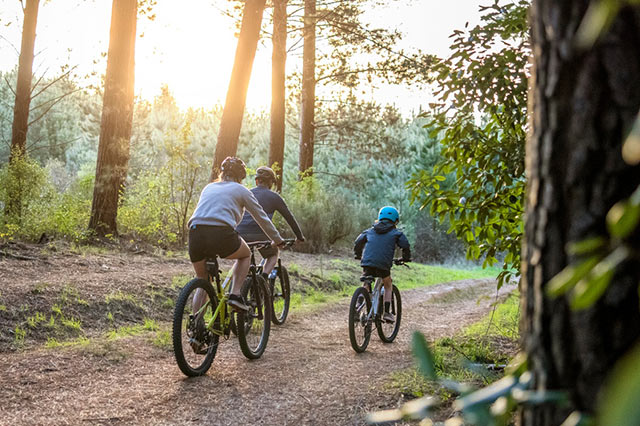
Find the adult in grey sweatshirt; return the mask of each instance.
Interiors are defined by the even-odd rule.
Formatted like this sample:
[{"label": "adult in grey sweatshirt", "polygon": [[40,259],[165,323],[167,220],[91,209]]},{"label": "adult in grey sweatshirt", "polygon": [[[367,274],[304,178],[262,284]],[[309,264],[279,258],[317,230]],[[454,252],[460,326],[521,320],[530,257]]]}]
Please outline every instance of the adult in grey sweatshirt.
[{"label": "adult in grey sweatshirt", "polygon": [[250,251],[246,243],[238,234],[235,229],[242,219],[245,209],[249,212],[263,230],[273,241],[274,246],[284,243],[282,238],[252,193],[240,183],[246,175],[244,163],[240,159],[233,157],[226,157],[221,166],[220,180],[206,185],[202,192],[194,213],[188,222],[189,230],[189,255],[198,278],[207,279],[206,259],[215,256],[236,260],[233,270],[233,281],[229,304],[241,309],[248,308],[240,296],[241,286],[247,275],[250,265]]}]

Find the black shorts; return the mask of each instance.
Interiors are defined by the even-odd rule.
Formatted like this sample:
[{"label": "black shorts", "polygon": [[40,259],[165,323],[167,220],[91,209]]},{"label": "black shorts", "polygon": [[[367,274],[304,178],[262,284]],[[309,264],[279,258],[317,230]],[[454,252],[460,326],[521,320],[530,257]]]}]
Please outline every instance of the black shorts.
[{"label": "black shorts", "polygon": [[224,258],[232,254],[240,248],[241,244],[241,240],[237,232],[232,228],[228,226],[193,225],[189,230],[189,239],[188,243],[189,251],[189,256],[192,263],[217,256]]},{"label": "black shorts", "polygon": [[[263,234],[246,234],[241,237],[247,242],[264,241],[270,241],[270,238]],[[270,257],[276,255],[278,251],[276,247],[270,246],[270,247],[259,249],[259,252],[263,258]]]},{"label": "black shorts", "polygon": [[377,277],[385,278],[390,276],[390,270],[377,268],[376,267],[368,266],[363,266],[363,275],[367,275]]}]

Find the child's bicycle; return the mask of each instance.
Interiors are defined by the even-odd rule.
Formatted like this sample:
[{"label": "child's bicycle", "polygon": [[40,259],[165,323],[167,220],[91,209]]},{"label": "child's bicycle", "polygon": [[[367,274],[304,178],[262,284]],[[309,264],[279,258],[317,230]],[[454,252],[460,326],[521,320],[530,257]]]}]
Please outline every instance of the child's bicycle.
[{"label": "child's bicycle", "polygon": [[[394,284],[389,312],[395,316],[395,322],[385,322],[383,318],[384,305],[383,301],[384,291],[381,278],[366,275],[359,278],[365,285],[355,290],[350,303],[349,316],[349,335],[352,348],[358,353],[364,352],[369,344],[374,321],[380,339],[385,343],[393,342],[399,331],[402,315],[402,306],[400,292]],[[400,259],[394,259],[394,264],[408,266]],[[375,279],[375,285],[372,292],[369,290]]]},{"label": "child's bicycle", "polygon": [[[279,257],[277,264],[268,276],[268,284],[270,291],[272,303],[272,320],[275,325],[282,325],[285,321],[288,314],[290,303],[290,290],[289,275],[287,270],[283,265]],[[296,239],[284,239],[284,248],[290,247],[295,243]],[[265,263],[264,259],[257,267],[257,273],[260,274]]]},{"label": "child's bicycle", "polygon": [[[208,280],[194,278],[182,289],[176,303],[173,322],[173,347],[177,365],[186,376],[200,376],[207,372],[216,354],[220,338],[229,339],[232,327],[237,329],[238,340],[243,354],[250,359],[259,358],[265,351],[269,336],[272,311],[268,287],[263,277],[257,274],[253,253],[255,249],[263,248],[271,242],[249,243],[252,254],[252,262],[248,276],[242,286],[241,292],[250,311],[236,311],[227,305],[228,295],[228,285],[231,280],[231,273],[222,284],[217,257],[206,261]],[[244,325],[239,327],[234,324]]]}]

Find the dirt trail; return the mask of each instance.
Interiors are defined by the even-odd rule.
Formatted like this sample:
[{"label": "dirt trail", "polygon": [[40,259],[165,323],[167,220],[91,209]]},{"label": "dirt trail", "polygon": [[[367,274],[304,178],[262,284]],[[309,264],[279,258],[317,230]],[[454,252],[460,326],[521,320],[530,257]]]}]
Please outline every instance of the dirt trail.
[{"label": "dirt trail", "polygon": [[[348,425],[363,424],[365,414],[372,410],[396,406],[401,394],[383,390],[390,371],[404,369],[412,364],[409,342],[413,329],[422,330],[430,340],[451,335],[488,312],[495,295],[495,282],[489,279],[459,281],[403,292],[403,318],[399,336],[393,344],[382,344],[374,331],[367,353],[357,354],[350,348],[347,325],[348,300],[303,313],[293,312],[283,327],[273,327],[266,352],[260,360],[249,361],[244,358],[234,337],[222,344],[207,376],[193,379],[185,378],[176,365],[171,350],[154,345],[151,340],[155,333],[149,333],[113,340],[100,338],[110,326],[104,312],[113,311],[120,325],[136,324],[149,314],[167,329],[172,307],[154,303],[152,311],[139,309],[139,304],[153,302],[155,297],[174,299],[177,289],[168,284],[175,275],[191,273],[188,259],[179,256],[171,259],[138,253],[78,253],[44,250],[39,246],[16,245],[0,249],[0,425],[14,425],[245,424],[283,425],[314,424]],[[72,315],[82,318],[82,330],[91,339],[89,344],[47,350],[42,346],[44,335],[28,341],[25,350],[11,351],[16,321],[37,311],[51,313],[57,303]],[[297,263],[312,268],[319,257],[290,253]],[[135,295],[136,300],[105,301],[111,294]]]},{"label": "dirt trail", "polygon": [[307,314],[292,314],[284,326],[274,327],[264,357],[251,363],[243,357],[234,338],[222,343],[209,373],[202,378],[186,379],[176,366],[171,352],[153,346],[144,335],[116,341],[96,349],[69,348],[52,350],[43,349],[0,354],[0,423],[5,424],[253,424],[322,424],[341,425],[362,424],[367,411],[396,405],[398,396],[383,392],[381,385],[389,368],[397,370],[410,366],[412,362],[409,346],[411,332],[416,329],[423,331],[430,340],[447,335],[478,319],[487,311],[495,293],[495,282],[491,280],[466,280],[403,292],[403,319],[401,331],[395,343],[387,345],[381,343],[374,333],[367,352],[358,355],[350,348],[347,326],[348,300]]}]

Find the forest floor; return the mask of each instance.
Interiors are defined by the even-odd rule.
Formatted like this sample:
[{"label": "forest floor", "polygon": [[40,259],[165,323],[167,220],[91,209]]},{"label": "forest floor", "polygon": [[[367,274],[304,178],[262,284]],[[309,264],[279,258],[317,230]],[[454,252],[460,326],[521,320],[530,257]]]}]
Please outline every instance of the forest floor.
[{"label": "forest floor", "polygon": [[[375,333],[366,352],[358,355],[350,348],[347,325],[348,297],[292,312],[283,327],[272,326],[267,351],[258,361],[245,360],[234,337],[221,344],[210,371],[203,377],[186,379],[174,361],[169,332],[174,297],[192,272],[186,256],[155,256],[139,250],[107,251],[48,245],[5,244],[0,252],[0,424],[62,425],[67,424],[265,424],[319,424],[342,425],[364,424],[368,411],[396,407],[406,396],[388,387],[390,373],[409,368],[413,362],[409,343],[414,329],[423,332],[430,341],[453,334],[486,315],[497,296],[495,279],[467,279],[402,291],[403,313],[401,331],[393,344],[382,344]],[[289,252],[282,255],[285,260],[309,267],[328,258]],[[501,294],[514,290],[512,286],[504,286]]]}]

